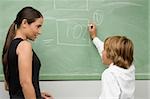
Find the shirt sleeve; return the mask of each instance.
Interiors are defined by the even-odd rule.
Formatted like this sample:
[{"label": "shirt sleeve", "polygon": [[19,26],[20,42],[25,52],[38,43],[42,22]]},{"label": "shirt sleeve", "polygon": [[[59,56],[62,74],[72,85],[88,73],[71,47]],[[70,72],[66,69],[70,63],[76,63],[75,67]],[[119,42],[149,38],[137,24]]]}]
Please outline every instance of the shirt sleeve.
[{"label": "shirt sleeve", "polygon": [[102,89],[101,94],[99,98],[100,99],[119,99],[121,93],[120,88],[116,79],[113,75],[113,74],[110,73],[112,72],[108,72],[104,71],[104,73],[102,75]]},{"label": "shirt sleeve", "polygon": [[102,41],[97,37],[96,36],[93,40],[93,42],[97,49],[101,57],[102,57],[102,52],[104,48],[104,44],[103,41]]}]

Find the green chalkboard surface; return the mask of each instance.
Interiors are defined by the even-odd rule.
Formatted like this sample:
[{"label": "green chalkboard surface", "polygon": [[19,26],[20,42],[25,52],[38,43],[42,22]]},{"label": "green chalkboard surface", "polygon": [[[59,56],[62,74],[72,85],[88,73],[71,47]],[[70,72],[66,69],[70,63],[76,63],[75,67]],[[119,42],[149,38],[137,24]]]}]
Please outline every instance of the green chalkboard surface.
[{"label": "green chalkboard surface", "polygon": [[[125,35],[133,41],[135,50],[134,55],[134,63],[136,67],[136,79],[150,79],[149,65],[150,67],[149,58],[150,54],[148,49],[150,49],[149,43],[148,24],[149,19],[148,8],[148,0],[1,0],[0,3],[0,53],[2,50],[7,31],[10,25],[15,19],[15,17],[19,10],[26,6],[31,6],[39,10],[43,15],[45,20],[42,29],[42,33],[39,37],[33,44],[33,48],[39,57],[42,64],[40,74],[40,79],[43,80],[97,80],[101,78],[101,74],[106,67],[101,63],[101,59],[95,47],[91,41],[89,35],[87,31],[87,25],[90,21],[94,21],[97,25],[98,30],[98,35],[103,41],[107,36],[116,35]],[[3,79],[2,63],[0,61],[0,80],[4,80]]]}]

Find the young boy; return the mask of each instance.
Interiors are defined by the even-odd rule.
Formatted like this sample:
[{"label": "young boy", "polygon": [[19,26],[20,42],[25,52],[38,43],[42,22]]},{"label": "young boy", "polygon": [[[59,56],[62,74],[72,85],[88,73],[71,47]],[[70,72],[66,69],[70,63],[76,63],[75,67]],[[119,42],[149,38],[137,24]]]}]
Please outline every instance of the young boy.
[{"label": "young boy", "polygon": [[96,36],[96,26],[95,24],[91,24],[88,28],[90,33],[90,35],[93,40],[93,42],[102,58],[102,63],[108,65],[108,68],[103,71],[101,80],[102,84],[102,91],[100,96],[99,99],[134,99],[135,83],[135,68],[133,64],[133,42],[124,36],[112,36],[107,38],[104,42],[104,43],[97,37]]}]

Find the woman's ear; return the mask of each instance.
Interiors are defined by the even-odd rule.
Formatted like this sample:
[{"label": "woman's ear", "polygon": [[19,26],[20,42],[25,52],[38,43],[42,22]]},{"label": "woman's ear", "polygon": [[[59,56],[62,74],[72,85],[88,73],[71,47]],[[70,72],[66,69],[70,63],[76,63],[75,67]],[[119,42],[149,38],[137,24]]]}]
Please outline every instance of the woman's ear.
[{"label": "woman's ear", "polygon": [[27,19],[23,19],[21,24],[22,24],[23,27],[27,27],[25,26],[29,25],[27,21]]}]

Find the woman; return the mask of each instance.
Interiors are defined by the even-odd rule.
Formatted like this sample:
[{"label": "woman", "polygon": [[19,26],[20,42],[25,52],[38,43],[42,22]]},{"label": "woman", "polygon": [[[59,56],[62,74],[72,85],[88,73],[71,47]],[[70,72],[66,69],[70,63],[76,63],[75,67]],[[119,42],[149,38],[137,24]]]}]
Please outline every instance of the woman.
[{"label": "woman", "polygon": [[30,40],[34,41],[36,38],[40,33],[41,27],[43,23],[43,17],[41,13],[35,9],[31,7],[24,7],[17,15],[15,20],[10,27],[7,35],[3,50],[2,58],[4,75],[5,75],[5,80],[6,84],[4,85],[8,85],[9,94],[11,99],[42,99],[40,98],[48,99],[52,99],[52,96],[46,93],[41,93],[39,83],[39,73],[41,64],[39,59],[34,51],[30,42],[28,41]]}]

